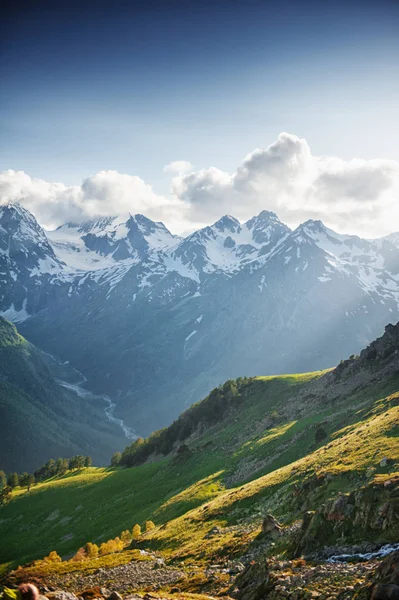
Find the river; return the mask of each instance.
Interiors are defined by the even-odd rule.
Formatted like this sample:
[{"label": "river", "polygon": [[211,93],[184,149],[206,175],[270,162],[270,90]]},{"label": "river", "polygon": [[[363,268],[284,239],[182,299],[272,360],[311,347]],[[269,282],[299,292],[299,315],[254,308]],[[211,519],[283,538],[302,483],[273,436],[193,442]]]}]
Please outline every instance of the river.
[{"label": "river", "polygon": [[108,421],[115,424],[121,428],[126,438],[130,440],[135,440],[138,436],[134,430],[125,424],[123,420],[114,416],[114,412],[117,404],[110,399],[107,395],[98,395],[80,386],[85,383],[86,379],[85,378],[78,383],[71,383],[58,379],[57,382],[62,386],[74,392],[82,398],[104,401],[106,405],[104,409],[104,412]]}]

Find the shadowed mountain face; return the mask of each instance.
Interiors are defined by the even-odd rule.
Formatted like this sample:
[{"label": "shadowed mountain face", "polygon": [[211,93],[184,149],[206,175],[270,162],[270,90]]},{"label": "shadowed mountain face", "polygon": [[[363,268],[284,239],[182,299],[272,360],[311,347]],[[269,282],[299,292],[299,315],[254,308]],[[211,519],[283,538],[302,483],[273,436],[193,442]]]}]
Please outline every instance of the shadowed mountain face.
[{"label": "shadowed mountain face", "polygon": [[49,458],[66,457],[76,454],[90,455],[97,464],[108,464],[110,454],[116,447],[123,445],[124,438],[120,429],[107,421],[102,403],[84,399],[59,384],[40,352],[21,336],[13,324],[0,317],[0,421],[1,425],[0,446],[0,467],[6,471],[17,470],[34,470],[46,462]]},{"label": "shadowed mountain face", "polygon": [[[0,211],[0,309],[3,315],[18,323],[23,334],[40,347],[71,363],[86,375],[90,388],[115,398],[121,417],[143,434],[168,423],[184,408],[227,379],[237,376],[305,371],[328,367],[360,349],[379,334],[386,323],[398,318],[399,280],[399,252],[394,237],[371,241],[332,232],[319,221],[308,221],[292,231],[273,213],[264,211],[244,224],[229,216],[182,239],[172,235],[163,224],[153,222],[142,215],[103,218],[78,225],[69,223],[52,232],[44,232],[29,212],[16,205],[8,205]],[[17,253],[9,243],[16,229],[20,249]]]}]

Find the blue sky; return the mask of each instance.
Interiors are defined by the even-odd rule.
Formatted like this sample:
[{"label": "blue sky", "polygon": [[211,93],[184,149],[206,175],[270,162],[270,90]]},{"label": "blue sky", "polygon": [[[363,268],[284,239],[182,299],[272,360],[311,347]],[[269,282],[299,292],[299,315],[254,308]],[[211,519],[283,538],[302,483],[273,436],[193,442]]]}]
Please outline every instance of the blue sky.
[{"label": "blue sky", "polygon": [[78,186],[84,178],[106,169],[139,176],[161,194],[169,193],[171,175],[162,171],[165,164],[175,160],[188,160],[198,170],[213,166],[232,173],[247,154],[258,147],[265,148],[284,130],[306,139],[314,155],[333,155],[347,160],[355,157],[367,159],[385,158],[399,161],[399,120],[396,113],[399,100],[399,5],[398,1],[272,2],[255,0],[243,2],[155,1],[138,2],[118,1],[25,2],[16,0],[1,23],[0,170],[15,169],[48,180]]}]

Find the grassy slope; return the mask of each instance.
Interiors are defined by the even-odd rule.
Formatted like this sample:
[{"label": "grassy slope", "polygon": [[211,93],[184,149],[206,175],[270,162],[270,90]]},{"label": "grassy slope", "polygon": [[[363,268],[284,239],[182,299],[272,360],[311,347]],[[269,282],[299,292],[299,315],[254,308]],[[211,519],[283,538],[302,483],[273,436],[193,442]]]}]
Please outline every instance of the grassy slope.
[{"label": "grassy slope", "polygon": [[[0,563],[21,563],[44,556],[52,549],[65,556],[88,541],[99,542],[116,536],[120,531],[151,518],[159,527],[144,536],[142,544],[165,551],[170,557],[217,558],[219,551],[240,553],[258,532],[262,515],[272,512],[287,522],[299,517],[303,508],[293,498],[292,490],[317,473],[332,473],[328,484],[313,501],[318,502],[340,490],[349,490],[365,481],[368,467],[378,465],[381,456],[399,459],[399,442],[395,427],[399,416],[397,407],[399,380],[395,378],[368,390],[342,399],[341,405],[329,406],[322,402],[304,405],[301,410],[293,403],[271,429],[269,415],[295,396],[311,379],[319,377],[321,373],[290,376],[258,378],[247,384],[241,398],[240,408],[227,415],[224,421],[189,441],[191,455],[182,463],[171,457],[129,469],[90,469],[36,486],[31,492],[17,491],[12,501],[0,512]],[[321,422],[329,437],[317,445],[315,441],[315,431]],[[215,525],[225,528],[221,535],[206,537],[207,532]]]}]

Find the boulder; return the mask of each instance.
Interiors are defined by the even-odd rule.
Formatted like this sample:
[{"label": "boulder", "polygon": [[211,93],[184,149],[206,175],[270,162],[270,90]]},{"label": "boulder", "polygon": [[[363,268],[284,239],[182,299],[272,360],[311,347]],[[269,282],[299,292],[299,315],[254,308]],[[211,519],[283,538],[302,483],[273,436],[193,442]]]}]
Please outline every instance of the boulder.
[{"label": "boulder", "polygon": [[279,537],[282,531],[282,525],[277,521],[273,515],[269,514],[264,519],[262,525],[262,531],[266,536],[274,538]]},{"label": "boulder", "polygon": [[273,585],[270,585],[270,573],[268,565],[266,561],[260,562],[248,565],[242,573],[237,576],[235,583],[236,589],[234,595],[237,600],[260,600],[267,597],[268,592],[272,589]]},{"label": "boulder", "polygon": [[73,593],[61,590],[57,590],[50,592],[46,593],[46,597],[50,600],[77,600],[77,596]]},{"label": "boulder", "polygon": [[122,596],[117,592],[115,591],[113,591],[107,599],[108,600],[123,600]]}]

